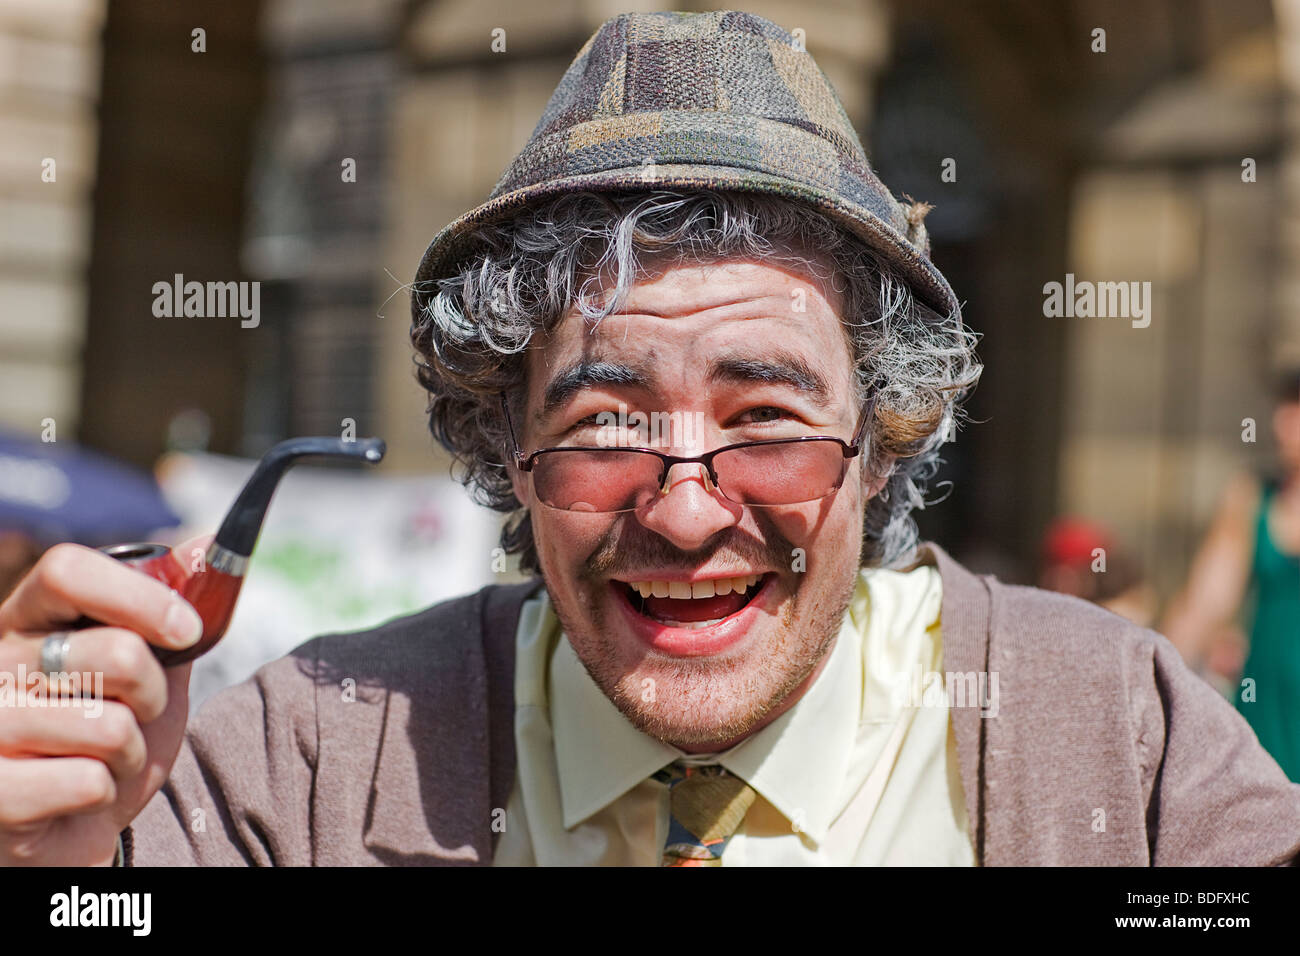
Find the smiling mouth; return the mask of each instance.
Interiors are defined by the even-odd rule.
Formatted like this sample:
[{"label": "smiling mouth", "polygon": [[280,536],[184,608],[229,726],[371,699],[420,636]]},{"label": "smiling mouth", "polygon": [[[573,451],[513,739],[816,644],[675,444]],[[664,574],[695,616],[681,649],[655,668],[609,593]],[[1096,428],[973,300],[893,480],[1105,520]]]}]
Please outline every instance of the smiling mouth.
[{"label": "smiling mouth", "polygon": [[712,626],[744,610],[763,588],[770,574],[754,574],[689,583],[660,581],[610,582],[622,594],[635,612],[663,626],[690,629],[699,629]]}]

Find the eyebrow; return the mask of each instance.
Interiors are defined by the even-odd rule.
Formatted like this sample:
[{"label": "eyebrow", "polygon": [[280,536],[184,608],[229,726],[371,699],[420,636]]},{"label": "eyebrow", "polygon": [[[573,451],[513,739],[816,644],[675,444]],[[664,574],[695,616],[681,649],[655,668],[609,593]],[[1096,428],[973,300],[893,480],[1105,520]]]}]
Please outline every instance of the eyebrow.
[{"label": "eyebrow", "polygon": [[645,368],[619,362],[598,360],[579,362],[562,371],[547,384],[543,396],[542,406],[536,417],[540,421],[572,399],[579,391],[597,385],[616,385],[646,388],[651,384],[653,377]]},{"label": "eyebrow", "polygon": [[711,362],[706,378],[709,383],[748,384],[774,384],[787,386],[802,392],[819,407],[830,406],[831,389],[825,377],[812,365],[799,355],[780,349],[769,360],[738,356],[727,356]]},{"label": "eyebrow", "polygon": [[[786,350],[778,350],[771,358],[763,359],[732,355],[713,360],[706,375],[708,384],[776,384],[793,388],[803,393],[819,407],[829,407],[831,390],[826,378],[801,356]],[[603,360],[584,360],[570,366],[554,377],[545,388],[541,408],[535,417],[539,421],[566,404],[583,389],[598,385],[615,385],[647,389],[652,389],[655,377],[648,367]]]}]

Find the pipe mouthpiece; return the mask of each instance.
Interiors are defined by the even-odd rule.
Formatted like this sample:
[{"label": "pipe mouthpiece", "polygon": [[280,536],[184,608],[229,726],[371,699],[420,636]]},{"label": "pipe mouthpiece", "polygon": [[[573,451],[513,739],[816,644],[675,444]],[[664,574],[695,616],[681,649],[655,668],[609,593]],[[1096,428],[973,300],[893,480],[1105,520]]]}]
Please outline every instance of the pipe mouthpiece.
[{"label": "pipe mouthpiece", "polygon": [[288,468],[303,458],[330,458],[362,461],[373,464],[382,460],[386,452],[386,444],[381,438],[349,439],[330,437],[301,437],[286,440],[272,447],[262,458],[231,508],[217,533],[214,543],[238,556],[247,557],[251,554],[275,489]]}]

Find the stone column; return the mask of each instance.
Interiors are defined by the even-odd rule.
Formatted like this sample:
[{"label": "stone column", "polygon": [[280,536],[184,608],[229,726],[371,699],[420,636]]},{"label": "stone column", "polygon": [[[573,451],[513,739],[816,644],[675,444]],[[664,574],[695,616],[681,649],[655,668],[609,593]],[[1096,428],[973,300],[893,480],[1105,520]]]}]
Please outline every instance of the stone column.
[{"label": "stone column", "polygon": [[90,246],[91,205],[98,133],[96,111],[100,74],[100,37],[105,15],[104,0],[0,0],[0,425],[33,434],[41,433],[43,420],[54,419],[56,438],[76,437],[83,342],[85,327],[86,269]]}]

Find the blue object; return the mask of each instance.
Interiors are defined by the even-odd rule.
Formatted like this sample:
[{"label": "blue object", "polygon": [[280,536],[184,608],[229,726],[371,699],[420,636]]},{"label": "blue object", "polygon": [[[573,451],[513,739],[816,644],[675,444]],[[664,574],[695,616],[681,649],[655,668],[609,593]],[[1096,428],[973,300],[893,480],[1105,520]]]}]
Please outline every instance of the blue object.
[{"label": "blue object", "polygon": [[93,546],[140,540],[155,530],[178,525],[180,520],[167,504],[150,474],[104,455],[66,442],[45,443],[0,431],[0,530],[22,531],[43,544],[71,541]]}]

